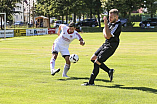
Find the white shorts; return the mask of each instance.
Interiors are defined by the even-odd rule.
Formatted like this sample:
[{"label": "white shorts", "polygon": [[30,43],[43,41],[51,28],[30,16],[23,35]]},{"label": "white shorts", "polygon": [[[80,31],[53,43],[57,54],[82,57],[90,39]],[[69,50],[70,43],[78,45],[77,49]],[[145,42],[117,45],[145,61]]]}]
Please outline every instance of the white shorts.
[{"label": "white shorts", "polygon": [[52,49],[52,53],[56,51],[61,53],[62,56],[66,55],[70,55],[68,48],[61,45],[59,45],[55,43],[53,43]]}]

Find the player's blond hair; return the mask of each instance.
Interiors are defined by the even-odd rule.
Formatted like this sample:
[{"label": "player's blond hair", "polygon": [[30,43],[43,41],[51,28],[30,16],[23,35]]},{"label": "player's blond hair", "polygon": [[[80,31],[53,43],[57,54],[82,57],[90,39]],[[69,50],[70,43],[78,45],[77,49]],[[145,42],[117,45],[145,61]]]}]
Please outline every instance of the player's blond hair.
[{"label": "player's blond hair", "polygon": [[116,9],[112,9],[108,12],[111,14],[112,13],[116,15],[119,15],[119,11]]}]

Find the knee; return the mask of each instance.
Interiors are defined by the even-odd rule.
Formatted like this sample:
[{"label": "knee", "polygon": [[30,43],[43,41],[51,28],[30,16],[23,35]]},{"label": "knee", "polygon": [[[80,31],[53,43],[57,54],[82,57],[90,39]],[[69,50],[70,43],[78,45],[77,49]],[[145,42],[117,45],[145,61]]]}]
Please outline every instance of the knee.
[{"label": "knee", "polygon": [[101,61],[100,63],[96,58],[95,62],[96,64],[101,65]]},{"label": "knee", "polygon": [[96,54],[95,56],[94,54],[91,58],[91,62],[92,61],[94,60],[94,62],[97,58]]},{"label": "knee", "polygon": [[97,58],[98,57],[94,54],[91,58],[91,62],[95,63],[95,61]]}]

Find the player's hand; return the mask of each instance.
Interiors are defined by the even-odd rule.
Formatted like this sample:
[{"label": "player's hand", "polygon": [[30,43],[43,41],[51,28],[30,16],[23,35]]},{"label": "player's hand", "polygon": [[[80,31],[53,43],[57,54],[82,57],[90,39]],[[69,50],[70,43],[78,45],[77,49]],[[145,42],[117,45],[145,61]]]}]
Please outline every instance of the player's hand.
[{"label": "player's hand", "polygon": [[84,41],[80,41],[80,45],[83,45],[81,46],[85,45],[85,42]]},{"label": "player's hand", "polygon": [[105,16],[103,17],[104,23],[107,23],[107,17]]},{"label": "player's hand", "polygon": [[57,35],[60,36],[60,32],[58,32]]}]

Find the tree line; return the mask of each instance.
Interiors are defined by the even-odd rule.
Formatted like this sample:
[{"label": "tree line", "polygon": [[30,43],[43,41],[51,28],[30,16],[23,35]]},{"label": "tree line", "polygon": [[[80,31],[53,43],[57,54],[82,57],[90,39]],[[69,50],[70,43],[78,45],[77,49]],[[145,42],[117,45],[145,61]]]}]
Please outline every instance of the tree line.
[{"label": "tree line", "polygon": [[[96,16],[100,25],[100,15],[98,15],[104,11],[104,10],[108,11],[113,8],[117,8],[119,10],[121,17],[126,18],[128,18],[130,22],[131,20],[131,12],[136,10],[142,7],[143,8],[147,8],[147,12],[152,18],[156,13],[157,7],[157,3],[154,2],[157,0],[39,0],[35,1],[37,2],[34,6],[34,11],[36,15],[43,15],[49,17],[56,17],[63,20],[63,17],[66,17],[66,22],[71,18],[71,14],[73,14],[74,20],[75,23],[76,21],[76,16],[80,18],[83,17],[83,20],[87,15],[89,18],[93,18],[93,16]],[[9,21],[13,20],[12,14],[17,13],[14,9],[16,6],[15,4],[18,2],[22,3],[24,1],[22,0],[0,0],[0,12],[5,12],[7,16],[7,22],[9,19]],[[27,0],[23,0],[25,1]]]},{"label": "tree line", "polygon": [[[74,22],[76,22],[76,17],[77,15],[80,19],[82,15],[83,16],[83,20],[85,15],[89,15],[90,18],[92,18],[95,14],[99,22],[99,27],[100,25],[100,18],[99,14],[103,12],[105,10],[108,12],[110,9],[117,8],[120,12],[121,17],[124,18],[128,18],[128,21],[131,22],[131,12],[135,11],[138,9],[143,8],[147,8],[147,13],[150,14],[151,18],[156,14],[157,6],[155,3],[156,0],[37,0],[37,6],[36,10],[37,14],[44,15],[50,17],[58,17],[62,16],[62,17],[66,16],[66,23],[69,15],[74,14]],[[63,18],[62,19],[63,21]]]},{"label": "tree line", "polygon": [[74,20],[75,23],[76,21],[76,17],[77,15],[80,19],[82,15],[83,17],[83,18],[88,14],[91,19],[94,16],[92,15],[97,15],[98,19],[101,17],[97,14],[100,14],[102,11],[101,5],[101,1],[99,0],[37,0],[37,4],[35,8],[36,10],[36,14],[39,15],[44,15],[50,17],[58,17],[56,18],[60,19],[60,16],[63,22],[63,17],[66,17],[66,24],[69,17],[69,20],[72,13],[74,18],[73,20]]}]

